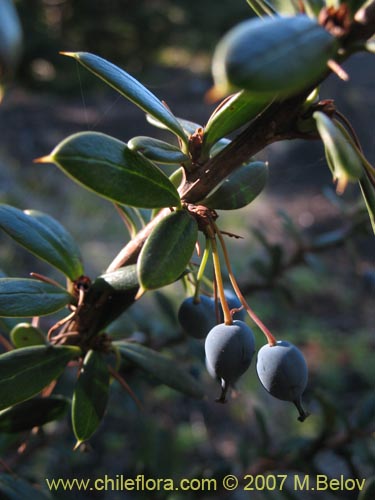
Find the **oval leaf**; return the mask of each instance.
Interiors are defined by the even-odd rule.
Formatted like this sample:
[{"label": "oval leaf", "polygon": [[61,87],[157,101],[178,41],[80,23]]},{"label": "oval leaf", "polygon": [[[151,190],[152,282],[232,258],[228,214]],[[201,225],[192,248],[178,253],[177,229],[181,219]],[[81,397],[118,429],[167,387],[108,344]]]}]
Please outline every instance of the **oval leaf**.
[{"label": "oval leaf", "polygon": [[30,430],[35,427],[41,426],[47,423],[62,418],[67,411],[70,405],[70,400],[61,396],[52,396],[44,398],[40,397],[25,401],[10,408],[0,411],[0,432],[12,433]]},{"label": "oval leaf", "polygon": [[198,228],[196,220],[185,210],[179,210],[172,213],[160,221],[153,230],[142,248],[138,261],[138,275],[141,286],[145,289],[155,289],[176,281],[183,273],[193,253],[198,234]]},{"label": "oval leaf", "polygon": [[253,119],[271,103],[270,99],[265,99],[245,91],[241,91],[229,97],[223,101],[213,113],[210,118],[205,127],[204,140],[204,151],[208,150],[216,141],[236,130]]},{"label": "oval leaf", "polygon": [[68,362],[79,355],[81,351],[78,347],[70,346],[33,346],[14,350],[0,355],[0,410],[4,409],[33,397],[61,374]]},{"label": "oval leaf", "polygon": [[45,337],[40,329],[35,327],[28,323],[19,323],[14,327],[10,333],[10,338],[13,344],[16,348],[20,348],[25,347],[37,345],[45,345],[46,341]]},{"label": "oval leaf", "polygon": [[184,171],[183,167],[180,167],[172,173],[169,177],[169,178],[175,187],[178,188],[182,182],[184,178]]},{"label": "oval leaf", "polygon": [[178,192],[165,174],[155,165],[142,156],[128,148],[126,144],[112,137],[97,132],[86,132],[73,135],[67,138],[56,147],[50,156],[40,159],[39,162],[53,162],[70,177],[83,186],[112,201],[136,207],[153,208],[179,205],[180,201]]},{"label": "oval leaf", "polygon": [[242,166],[220,184],[218,188],[201,203],[211,209],[232,210],[237,209],[245,206],[252,202],[261,192],[265,187],[268,177],[268,168],[266,163],[258,161]]},{"label": "oval leaf", "polygon": [[136,264],[120,268],[116,271],[107,273],[97,277],[91,286],[87,298],[88,302],[92,304],[101,303],[104,297],[110,297],[110,300],[107,300],[106,307],[97,307],[95,314],[96,316],[95,327],[92,332],[93,336],[99,331],[104,328],[115,319],[123,312],[134,302],[134,298],[139,288],[137,269]]},{"label": "oval leaf", "polygon": [[[201,125],[195,123],[181,118],[177,118],[177,120],[180,124],[181,126],[184,130],[187,136],[189,136],[195,132],[198,128],[202,128]],[[152,116],[148,114],[146,116],[147,121],[152,125],[156,127],[164,130],[168,130],[168,126],[167,128],[163,123]]]},{"label": "oval leaf", "polygon": [[337,39],[333,36],[316,21],[305,15],[298,15],[289,17],[268,17],[264,19],[252,19],[244,21],[229,31],[217,45],[213,59],[212,70],[216,89],[211,93],[224,95],[234,89],[243,89],[263,96],[283,98],[295,94],[312,85],[327,73],[327,63],[330,58],[334,58],[339,47]]},{"label": "oval leaf", "polygon": [[108,368],[101,354],[95,351],[90,350],[86,355],[74,392],[72,402],[72,421],[74,433],[79,443],[89,439],[96,430],[102,420],[107,404],[110,378]]},{"label": "oval leaf", "polygon": [[226,138],[222,138],[213,145],[210,150],[209,154],[210,158],[214,157],[227,147],[232,141],[231,140]]},{"label": "oval leaf", "polygon": [[119,341],[113,343],[119,350],[123,358],[128,361],[137,366],[149,374],[153,376],[162,383],[178,391],[195,398],[202,398],[204,395],[201,384],[184,370],[179,367],[173,359],[168,358],[153,350],[139,344],[123,341]]},{"label": "oval leaf", "polygon": [[188,161],[189,157],[182,152],[179,148],[166,142],[146,136],[137,136],[128,141],[128,147],[133,150],[143,154],[147,158],[153,161],[166,164],[182,163]]},{"label": "oval leaf", "polygon": [[361,188],[361,192],[365,202],[371,223],[374,234],[375,234],[375,192],[374,188],[367,175],[364,175],[359,182],[360,188]]},{"label": "oval leaf", "polygon": [[334,175],[338,178],[344,176],[346,179],[355,181],[362,177],[364,171],[362,164],[362,160],[360,156],[355,150],[339,128],[325,113],[316,111],[313,115],[320,135],[325,147],[330,167],[334,169]]},{"label": "oval leaf", "polygon": [[75,53],[67,53],[66,55],[73,57],[82,65],[117,91],[138,106],[144,111],[154,117],[165,125],[170,130],[187,143],[187,138],[180,124],[176,118],[171,112],[159,99],[132,76],[112,63],[96,55],[85,52],[77,52]]},{"label": "oval leaf", "polygon": [[26,317],[47,315],[57,311],[65,307],[68,303],[72,303],[74,299],[67,291],[59,287],[33,279],[11,278],[0,278],[0,316],[9,317]]},{"label": "oval leaf", "polygon": [[61,271],[72,280],[76,279],[83,274],[83,267],[80,253],[77,245],[72,237],[63,226],[50,216],[37,211],[23,211],[8,205],[0,205],[0,227],[11,237],[24,247],[37,256],[55,267]]},{"label": "oval leaf", "polygon": [[111,294],[125,292],[139,287],[139,284],[137,272],[137,268],[136,264],[122,267],[115,271],[103,274],[98,277],[95,281],[93,285],[94,289],[100,290],[101,293],[108,290]]}]

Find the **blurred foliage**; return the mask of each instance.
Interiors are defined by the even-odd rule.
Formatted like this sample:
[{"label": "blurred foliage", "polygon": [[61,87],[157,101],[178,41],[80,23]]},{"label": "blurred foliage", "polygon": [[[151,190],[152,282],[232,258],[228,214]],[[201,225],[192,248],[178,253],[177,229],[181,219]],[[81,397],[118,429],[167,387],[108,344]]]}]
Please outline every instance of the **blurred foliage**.
[{"label": "blurred foliage", "polygon": [[40,86],[48,82],[48,89],[65,90],[75,84],[77,76],[70,65],[66,65],[67,71],[57,79],[55,69],[57,65],[61,66],[61,58],[58,51],[88,51],[104,56],[132,73],[147,71],[156,63],[169,66],[190,66],[192,70],[205,71],[209,70],[209,56],[219,36],[241,19],[252,14],[245,1],[234,2],[230,0],[196,2],[189,2],[185,0],[109,0],[104,2],[100,0],[17,0],[17,6],[24,31],[25,47],[19,71],[19,77],[30,85]]}]

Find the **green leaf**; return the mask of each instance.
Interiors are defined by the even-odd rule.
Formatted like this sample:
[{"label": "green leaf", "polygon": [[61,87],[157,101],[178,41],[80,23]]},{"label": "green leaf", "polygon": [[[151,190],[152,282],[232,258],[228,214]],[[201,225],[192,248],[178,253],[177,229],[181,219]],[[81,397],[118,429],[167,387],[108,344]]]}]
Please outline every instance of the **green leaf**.
[{"label": "green leaf", "polygon": [[187,143],[187,138],[180,124],[176,118],[166,106],[152,93],[133,77],[123,70],[106,60],[96,55],[85,52],[77,52],[75,53],[67,53],[66,55],[73,57],[82,65],[117,91],[138,106],[144,111],[163,123],[166,127]]},{"label": "green leaf", "polygon": [[44,398],[39,397],[28,400],[7,409],[0,411],[0,432],[12,433],[30,430],[35,427],[41,426],[49,422],[62,418],[68,410],[70,403],[68,399],[61,396],[52,396]]},{"label": "green leaf", "polygon": [[122,204],[138,207],[153,208],[180,205],[178,192],[165,174],[155,165],[141,155],[128,148],[126,144],[114,138],[104,134],[93,132],[83,132],[68,137],[56,147],[50,156],[40,159],[39,162],[53,162],[75,181],[103,197]]},{"label": "green leaf", "polygon": [[68,303],[72,303],[74,299],[67,291],[62,288],[35,279],[13,278],[0,278],[0,316],[9,317],[21,317],[42,316],[50,314],[64,308]]},{"label": "green leaf", "polygon": [[98,277],[94,282],[93,286],[99,290],[100,289],[101,293],[108,289],[108,291],[110,290],[112,294],[117,293],[125,292],[133,289],[139,287],[138,277],[137,272],[137,268],[136,264],[135,264],[120,268],[115,271],[103,274]]},{"label": "green leaf", "polygon": [[51,496],[43,491],[39,488],[35,488],[25,481],[13,475],[4,474],[0,474],[0,496],[5,500],[18,500],[22,499],[43,500],[52,500]]},{"label": "green leaf", "polygon": [[268,16],[262,19],[251,19],[244,21],[233,28],[221,39],[215,50],[212,67],[215,86],[211,91],[212,96],[226,95],[237,89],[243,89],[269,99],[276,98],[280,99],[297,94],[320,80],[327,72],[327,61],[336,56],[339,45],[338,40],[319,24],[316,20],[301,14],[294,16]]},{"label": "green leaf", "polygon": [[80,348],[73,346],[34,346],[14,350],[0,355],[0,410],[4,409],[33,397],[61,374],[68,362],[80,354]]},{"label": "green leaf", "polygon": [[101,354],[96,351],[91,350],[86,354],[83,366],[80,372],[78,380],[75,387],[72,403],[72,421],[74,433],[79,443],[83,442],[91,437],[98,427],[104,415],[107,406],[110,378],[108,368]]},{"label": "green leaf", "polygon": [[148,221],[140,209],[134,207],[130,207],[125,205],[116,204],[116,207],[121,211],[123,216],[127,221],[131,230],[135,234],[139,230],[145,227]]},{"label": "green leaf", "polygon": [[141,251],[138,261],[138,275],[140,283],[143,288],[148,290],[155,289],[176,281],[183,273],[193,253],[198,234],[198,228],[196,220],[185,210],[177,210],[161,220],[153,230],[148,238]]},{"label": "green leaf", "polygon": [[170,180],[176,188],[178,188],[183,180],[184,178],[184,171],[183,167],[180,167],[171,174],[169,178]]},{"label": "green leaf", "polygon": [[312,116],[316,121],[317,128],[320,136],[324,144],[327,154],[327,161],[331,169],[334,169],[334,176],[339,179],[344,178],[351,181],[356,181],[362,177],[364,171],[361,157],[352,146],[349,141],[335,123],[325,113],[316,111]]},{"label": "green leaf", "polygon": [[249,204],[261,193],[265,186],[268,178],[268,167],[266,163],[258,161],[242,166],[238,169],[221,183],[216,190],[200,203],[212,209],[231,210],[239,209]]},{"label": "green leaf", "polygon": [[104,297],[110,297],[110,300],[107,300],[105,307],[97,308],[95,312],[96,317],[95,326],[92,334],[94,335],[103,328],[119,316],[130,304],[134,302],[134,298],[139,288],[137,269],[135,264],[117,269],[116,271],[107,273],[97,277],[90,287],[87,298],[89,303],[93,304],[100,303]]},{"label": "green leaf", "polygon": [[10,333],[10,338],[13,344],[17,348],[19,348],[37,345],[46,345],[46,339],[42,331],[38,328],[33,326],[29,323],[19,323],[14,327]]},{"label": "green leaf", "polygon": [[50,216],[38,211],[23,211],[8,205],[0,205],[0,226],[4,231],[21,245],[40,258],[46,261],[61,271],[72,280],[77,278],[83,274],[83,268],[82,261],[79,249],[75,241],[62,225]]},{"label": "green leaf", "polygon": [[[195,132],[198,128],[202,128],[201,125],[195,123],[181,118],[177,118],[177,120],[183,128],[186,135],[189,136]],[[148,114],[146,116],[147,121],[152,125],[156,127],[164,130],[168,130],[168,127],[167,127],[160,121],[156,119],[152,116]]]},{"label": "green leaf", "polygon": [[137,136],[128,141],[128,147],[133,150],[143,154],[147,158],[158,163],[169,164],[179,164],[188,161],[189,157],[185,154],[177,147],[166,142],[146,136]]},{"label": "green leaf", "polygon": [[232,141],[231,140],[226,138],[222,138],[213,145],[210,150],[209,154],[210,158],[214,157],[227,147]]},{"label": "green leaf", "polygon": [[205,127],[204,140],[204,151],[208,149],[218,140],[224,137],[249,122],[267,107],[271,102],[269,98],[260,97],[245,91],[241,91],[229,97],[223,101],[213,113],[210,118]]},{"label": "green leaf", "polygon": [[[278,15],[278,13],[272,4],[273,3],[269,3],[265,0],[247,0],[247,2],[253,11],[260,17],[267,16]],[[287,2],[285,3],[289,4],[292,2]]]},{"label": "green leaf", "polygon": [[113,343],[119,350],[124,359],[131,362],[155,378],[162,383],[194,398],[202,398],[204,394],[200,383],[185,371],[180,368],[175,361],[153,350],[139,344],[125,341],[119,341]]},{"label": "green leaf", "polygon": [[364,175],[362,179],[359,182],[363,198],[364,198],[374,234],[375,234],[375,191],[373,186],[367,176],[368,175]]}]

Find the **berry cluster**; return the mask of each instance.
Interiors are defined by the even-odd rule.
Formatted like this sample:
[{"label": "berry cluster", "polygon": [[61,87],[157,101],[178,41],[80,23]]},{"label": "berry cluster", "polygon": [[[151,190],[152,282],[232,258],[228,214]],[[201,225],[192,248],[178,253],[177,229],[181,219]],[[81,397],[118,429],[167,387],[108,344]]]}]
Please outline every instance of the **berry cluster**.
[{"label": "berry cluster", "polygon": [[[222,403],[226,401],[227,390],[248,370],[255,352],[255,342],[254,335],[250,327],[244,322],[246,313],[238,297],[231,290],[225,290],[224,294],[233,319],[231,324],[224,323],[224,316],[220,301],[217,308],[214,299],[203,295],[188,298],[183,301],[178,312],[178,318],[182,327],[187,334],[198,339],[205,339],[205,346],[206,366],[210,375],[218,380],[221,386],[221,394],[217,401]],[[260,381],[264,388],[274,397],[281,400],[293,402],[298,409],[300,421],[304,421],[308,415],[302,407],[302,395],[307,385],[308,373],[306,362],[300,350],[292,344],[286,341],[275,341],[275,343],[269,343],[261,347],[258,352],[256,369]]]}]

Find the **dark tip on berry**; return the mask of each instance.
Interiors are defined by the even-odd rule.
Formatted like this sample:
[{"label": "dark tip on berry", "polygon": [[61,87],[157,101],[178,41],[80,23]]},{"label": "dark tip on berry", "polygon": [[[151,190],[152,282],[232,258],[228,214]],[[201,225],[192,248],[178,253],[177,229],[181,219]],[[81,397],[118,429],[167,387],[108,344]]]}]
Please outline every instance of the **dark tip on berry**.
[{"label": "dark tip on berry", "polygon": [[215,326],[208,334],[205,342],[206,364],[209,374],[221,382],[222,393],[217,401],[224,404],[228,387],[232,386],[249,367],[255,350],[255,343],[252,330],[243,321],[235,320],[230,326],[223,323]]},{"label": "dark tip on berry", "polygon": [[307,419],[310,414],[311,413],[306,412],[303,407],[302,404],[301,398],[298,399],[292,402],[295,404],[295,405],[299,413],[298,420],[298,421],[303,422]]},{"label": "dark tip on berry", "polygon": [[224,404],[227,402],[226,398],[227,392],[229,388],[229,384],[223,379],[221,379],[221,392],[220,397],[215,400],[215,402],[219,403]]}]

